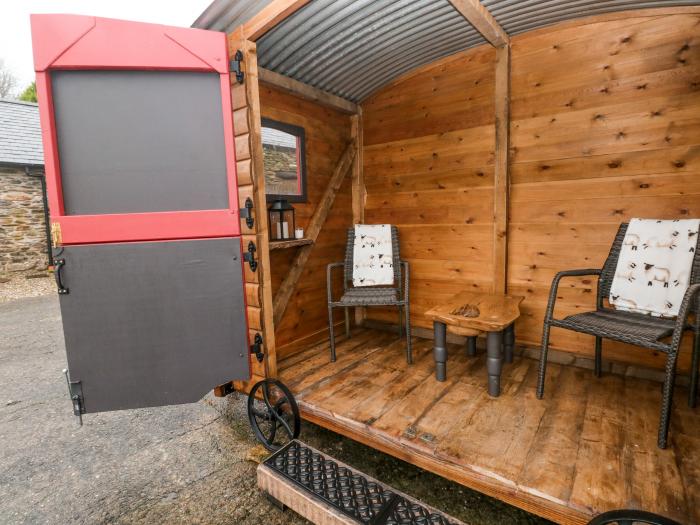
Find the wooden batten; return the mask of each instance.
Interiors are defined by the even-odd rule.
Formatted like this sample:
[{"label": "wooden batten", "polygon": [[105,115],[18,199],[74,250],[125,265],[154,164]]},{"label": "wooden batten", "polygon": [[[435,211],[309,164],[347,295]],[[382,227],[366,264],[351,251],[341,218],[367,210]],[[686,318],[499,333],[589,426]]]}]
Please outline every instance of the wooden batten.
[{"label": "wooden batten", "polygon": [[311,0],[273,0],[252,18],[241,27],[242,33],[242,38],[254,42],[269,30],[307,4]]},{"label": "wooden batten", "polygon": [[[363,172],[363,138],[362,115],[362,109],[358,108],[358,113],[351,118],[351,140],[355,141],[356,155],[353,162],[352,175],[352,202],[353,224],[360,224],[364,223],[364,211],[366,194],[365,190]],[[355,323],[360,326],[364,321],[366,314],[366,309],[363,307],[355,307]]]},{"label": "wooden batten", "polygon": [[497,293],[505,293],[507,282],[507,257],[508,209],[510,185],[508,156],[509,150],[509,132],[510,120],[509,113],[510,73],[510,45],[505,45],[496,49],[495,80],[495,151],[494,174],[494,202],[493,247],[493,290]]},{"label": "wooden batten", "polygon": [[259,68],[259,76],[260,82],[274,86],[282,90],[319,104],[350,114],[354,114],[358,112],[358,105],[346,99],[345,99],[278,73],[263,68]]},{"label": "wooden batten", "polygon": [[493,46],[498,47],[505,45],[509,42],[509,38],[507,34],[487,9],[483,6],[479,0],[450,0],[456,10],[462,14],[473,27],[479,31],[486,40]]}]

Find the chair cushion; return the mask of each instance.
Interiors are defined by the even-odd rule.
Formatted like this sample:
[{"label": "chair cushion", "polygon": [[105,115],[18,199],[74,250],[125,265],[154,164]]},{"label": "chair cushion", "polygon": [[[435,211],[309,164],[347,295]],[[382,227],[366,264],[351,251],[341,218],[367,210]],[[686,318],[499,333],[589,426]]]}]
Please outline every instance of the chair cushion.
[{"label": "chair cushion", "polygon": [[570,329],[581,332],[616,340],[663,350],[668,350],[668,345],[657,341],[671,335],[675,325],[675,319],[654,317],[642,314],[604,309],[600,310],[571,315],[566,317],[562,320],[552,320],[552,325]]},{"label": "chair cushion", "polygon": [[364,288],[351,288],[347,289],[339,301],[334,304],[367,306],[368,305],[391,305],[398,303],[398,289],[394,288],[387,288],[379,287],[375,288],[369,287]]}]

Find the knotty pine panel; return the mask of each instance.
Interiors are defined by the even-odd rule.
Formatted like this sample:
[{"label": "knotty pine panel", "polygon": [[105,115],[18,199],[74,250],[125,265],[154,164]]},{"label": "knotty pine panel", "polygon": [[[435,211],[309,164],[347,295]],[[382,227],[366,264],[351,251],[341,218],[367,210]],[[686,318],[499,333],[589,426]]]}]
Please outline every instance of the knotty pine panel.
[{"label": "knotty pine panel", "polygon": [[[631,13],[600,22],[593,21],[516,36],[512,39],[511,168],[511,194],[508,267],[509,291],[526,296],[521,308],[523,315],[515,327],[518,341],[529,346],[539,346],[549,290],[554,273],[564,269],[601,267],[619,224],[633,217],[670,219],[700,216],[700,43],[697,30],[700,20],[698,14],[674,14],[654,17],[649,10],[644,17]],[[562,280],[556,314],[562,316],[591,309],[595,303],[596,278]],[[662,367],[666,359],[658,353],[608,341],[604,342],[604,358],[646,366]],[[593,356],[593,337],[553,328],[551,344],[556,348],[589,357]],[[679,368],[687,370],[690,352],[687,340],[679,360]]]}]

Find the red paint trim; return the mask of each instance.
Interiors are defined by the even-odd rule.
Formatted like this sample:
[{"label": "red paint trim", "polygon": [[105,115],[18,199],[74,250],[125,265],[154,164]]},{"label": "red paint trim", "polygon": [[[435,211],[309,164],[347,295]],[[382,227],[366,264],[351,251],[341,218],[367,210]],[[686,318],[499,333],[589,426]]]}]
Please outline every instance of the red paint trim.
[{"label": "red paint trim", "polygon": [[[31,15],[31,22],[40,116],[45,155],[45,167],[51,220],[60,224],[64,244],[236,236],[240,235],[240,226],[234,137],[226,36],[217,32],[73,15]],[[50,71],[59,69],[122,70],[155,70],[216,72],[220,75],[221,97],[229,207],[222,210],[183,211],[151,213],[66,216],[63,201],[60,165],[50,79]]]}]

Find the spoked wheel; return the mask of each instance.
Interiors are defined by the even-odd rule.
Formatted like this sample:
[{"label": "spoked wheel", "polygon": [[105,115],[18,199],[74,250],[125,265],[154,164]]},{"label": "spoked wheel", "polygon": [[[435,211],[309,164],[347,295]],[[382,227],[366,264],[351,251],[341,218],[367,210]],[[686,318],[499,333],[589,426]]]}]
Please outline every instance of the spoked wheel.
[{"label": "spoked wheel", "polygon": [[301,423],[298,407],[293,396],[287,387],[278,380],[266,379],[255,384],[249,394],[247,407],[249,420],[256,437],[269,451],[279,450],[283,445],[299,436]]}]

